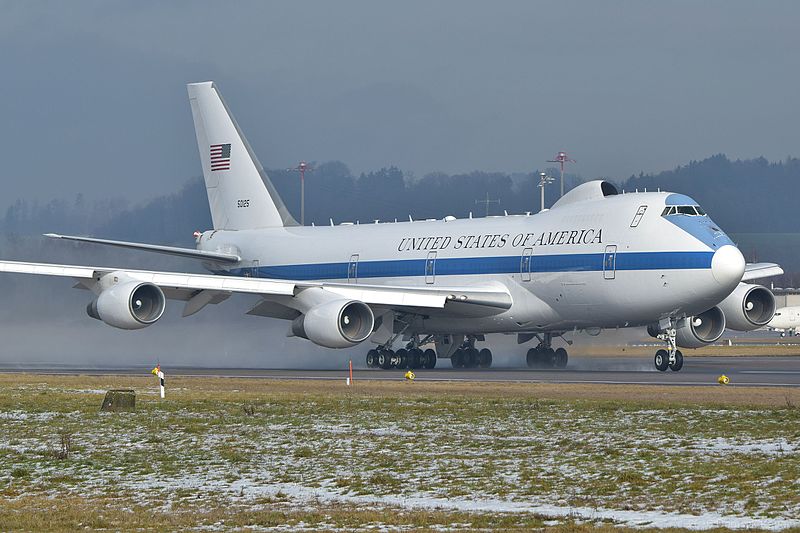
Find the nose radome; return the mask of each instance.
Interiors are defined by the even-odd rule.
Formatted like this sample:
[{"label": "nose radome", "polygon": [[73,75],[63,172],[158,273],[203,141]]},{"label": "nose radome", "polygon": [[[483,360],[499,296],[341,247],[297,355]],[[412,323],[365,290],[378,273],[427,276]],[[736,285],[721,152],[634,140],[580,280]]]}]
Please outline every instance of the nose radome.
[{"label": "nose radome", "polygon": [[732,245],[724,245],[715,252],[712,258],[711,265],[712,274],[716,281],[721,285],[735,287],[741,280],[745,270],[745,260],[738,248]]}]

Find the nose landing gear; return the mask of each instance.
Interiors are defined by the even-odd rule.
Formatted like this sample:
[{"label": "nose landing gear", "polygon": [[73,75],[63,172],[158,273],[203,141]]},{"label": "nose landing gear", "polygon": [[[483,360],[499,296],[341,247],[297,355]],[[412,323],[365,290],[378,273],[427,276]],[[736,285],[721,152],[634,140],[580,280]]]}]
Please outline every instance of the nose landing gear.
[{"label": "nose landing gear", "polygon": [[669,369],[676,372],[681,370],[684,361],[682,352],[677,349],[676,338],[677,331],[672,323],[668,328],[657,335],[657,338],[668,342],[668,350],[661,349],[656,352],[654,359],[655,368],[659,371],[663,372]]}]

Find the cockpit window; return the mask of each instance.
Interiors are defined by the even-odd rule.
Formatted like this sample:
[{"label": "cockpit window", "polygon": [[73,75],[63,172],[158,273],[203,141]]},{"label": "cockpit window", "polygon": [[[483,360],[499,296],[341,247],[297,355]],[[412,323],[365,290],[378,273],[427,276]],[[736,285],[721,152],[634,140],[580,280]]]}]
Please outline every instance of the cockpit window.
[{"label": "cockpit window", "polygon": [[662,216],[678,215],[697,216],[705,216],[706,214],[700,207],[695,205],[696,206],[667,206],[662,213]]}]

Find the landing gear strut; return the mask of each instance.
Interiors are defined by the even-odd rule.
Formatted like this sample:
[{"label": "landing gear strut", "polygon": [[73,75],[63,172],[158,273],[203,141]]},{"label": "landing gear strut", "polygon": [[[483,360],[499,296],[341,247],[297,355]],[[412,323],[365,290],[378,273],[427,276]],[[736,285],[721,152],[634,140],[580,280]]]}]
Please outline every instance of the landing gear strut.
[{"label": "landing gear strut", "polygon": [[681,351],[677,349],[676,338],[676,330],[671,320],[669,327],[657,335],[658,338],[668,343],[668,350],[661,349],[656,352],[654,359],[655,368],[659,371],[663,372],[669,369],[676,372],[681,370],[683,363],[683,355]]},{"label": "landing gear strut", "polygon": [[562,347],[555,349],[552,348],[552,333],[545,333],[541,336],[535,335],[540,341],[539,345],[534,348],[529,349],[526,356],[526,361],[529,368],[566,368],[568,361],[568,352]]}]

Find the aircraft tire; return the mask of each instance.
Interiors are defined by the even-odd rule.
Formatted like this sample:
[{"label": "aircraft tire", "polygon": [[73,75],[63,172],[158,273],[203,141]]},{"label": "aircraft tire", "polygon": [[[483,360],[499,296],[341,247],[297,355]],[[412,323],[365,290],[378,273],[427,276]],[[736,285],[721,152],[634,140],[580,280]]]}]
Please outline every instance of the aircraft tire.
[{"label": "aircraft tire", "polygon": [[377,365],[378,351],[374,349],[368,351],[366,358],[366,363],[368,368],[375,368]]},{"label": "aircraft tire", "polygon": [[394,352],[391,350],[383,350],[379,352],[378,360],[378,364],[382,369],[387,370],[391,368],[393,360],[395,356]]},{"label": "aircraft tire", "polygon": [[474,348],[469,348],[464,351],[465,352],[464,365],[465,368],[474,368],[478,366],[478,362],[479,354],[478,350]]},{"label": "aircraft tire", "polygon": [[409,367],[409,362],[410,358],[409,351],[404,349],[400,349],[396,351],[396,368],[400,369],[404,369]]},{"label": "aircraft tire", "polygon": [[655,367],[658,371],[663,372],[667,370],[669,363],[669,353],[665,350],[662,349],[657,351],[655,355],[654,360]]},{"label": "aircraft tire", "polygon": [[464,350],[458,349],[451,355],[451,363],[453,368],[462,368],[464,365]]},{"label": "aircraft tire", "polygon": [[488,348],[484,348],[479,351],[478,357],[478,365],[482,368],[490,368],[492,363],[492,353]]},{"label": "aircraft tire", "polygon": [[426,360],[423,351],[420,349],[416,348],[409,351],[409,368],[413,369],[424,368]]},{"label": "aircraft tire", "polygon": [[568,352],[563,347],[559,347],[559,348],[555,350],[554,361],[555,359],[555,367],[561,369],[566,368],[568,361]]},{"label": "aircraft tire", "polygon": [[556,359],[555,350],[549,347],[541,356],[542,367],[543,366],[547,368],[554,368],[556,363]]},{"label": "aircraft tire", "polygon": [[527,366],[530,368],[534,368],[538,366],[538,358],[539,352],[537,348],[532,348],[527,351],[526,360]]},{"label": "aircraft tire", "polygon": [[676,372],[680,371],[683,365],[684,361],[683,355],[680,350],[676,350],[675,356],[675,360],[674,364],[669,364],[669,369]]},{"label": "aircraft tire", "polygon": [[424,364],[422,365],[424,368],[431,369],[435,368],[437,360],[437,356],[436,352],[432,349],[428,349],[423,352],[423,358]]}]

